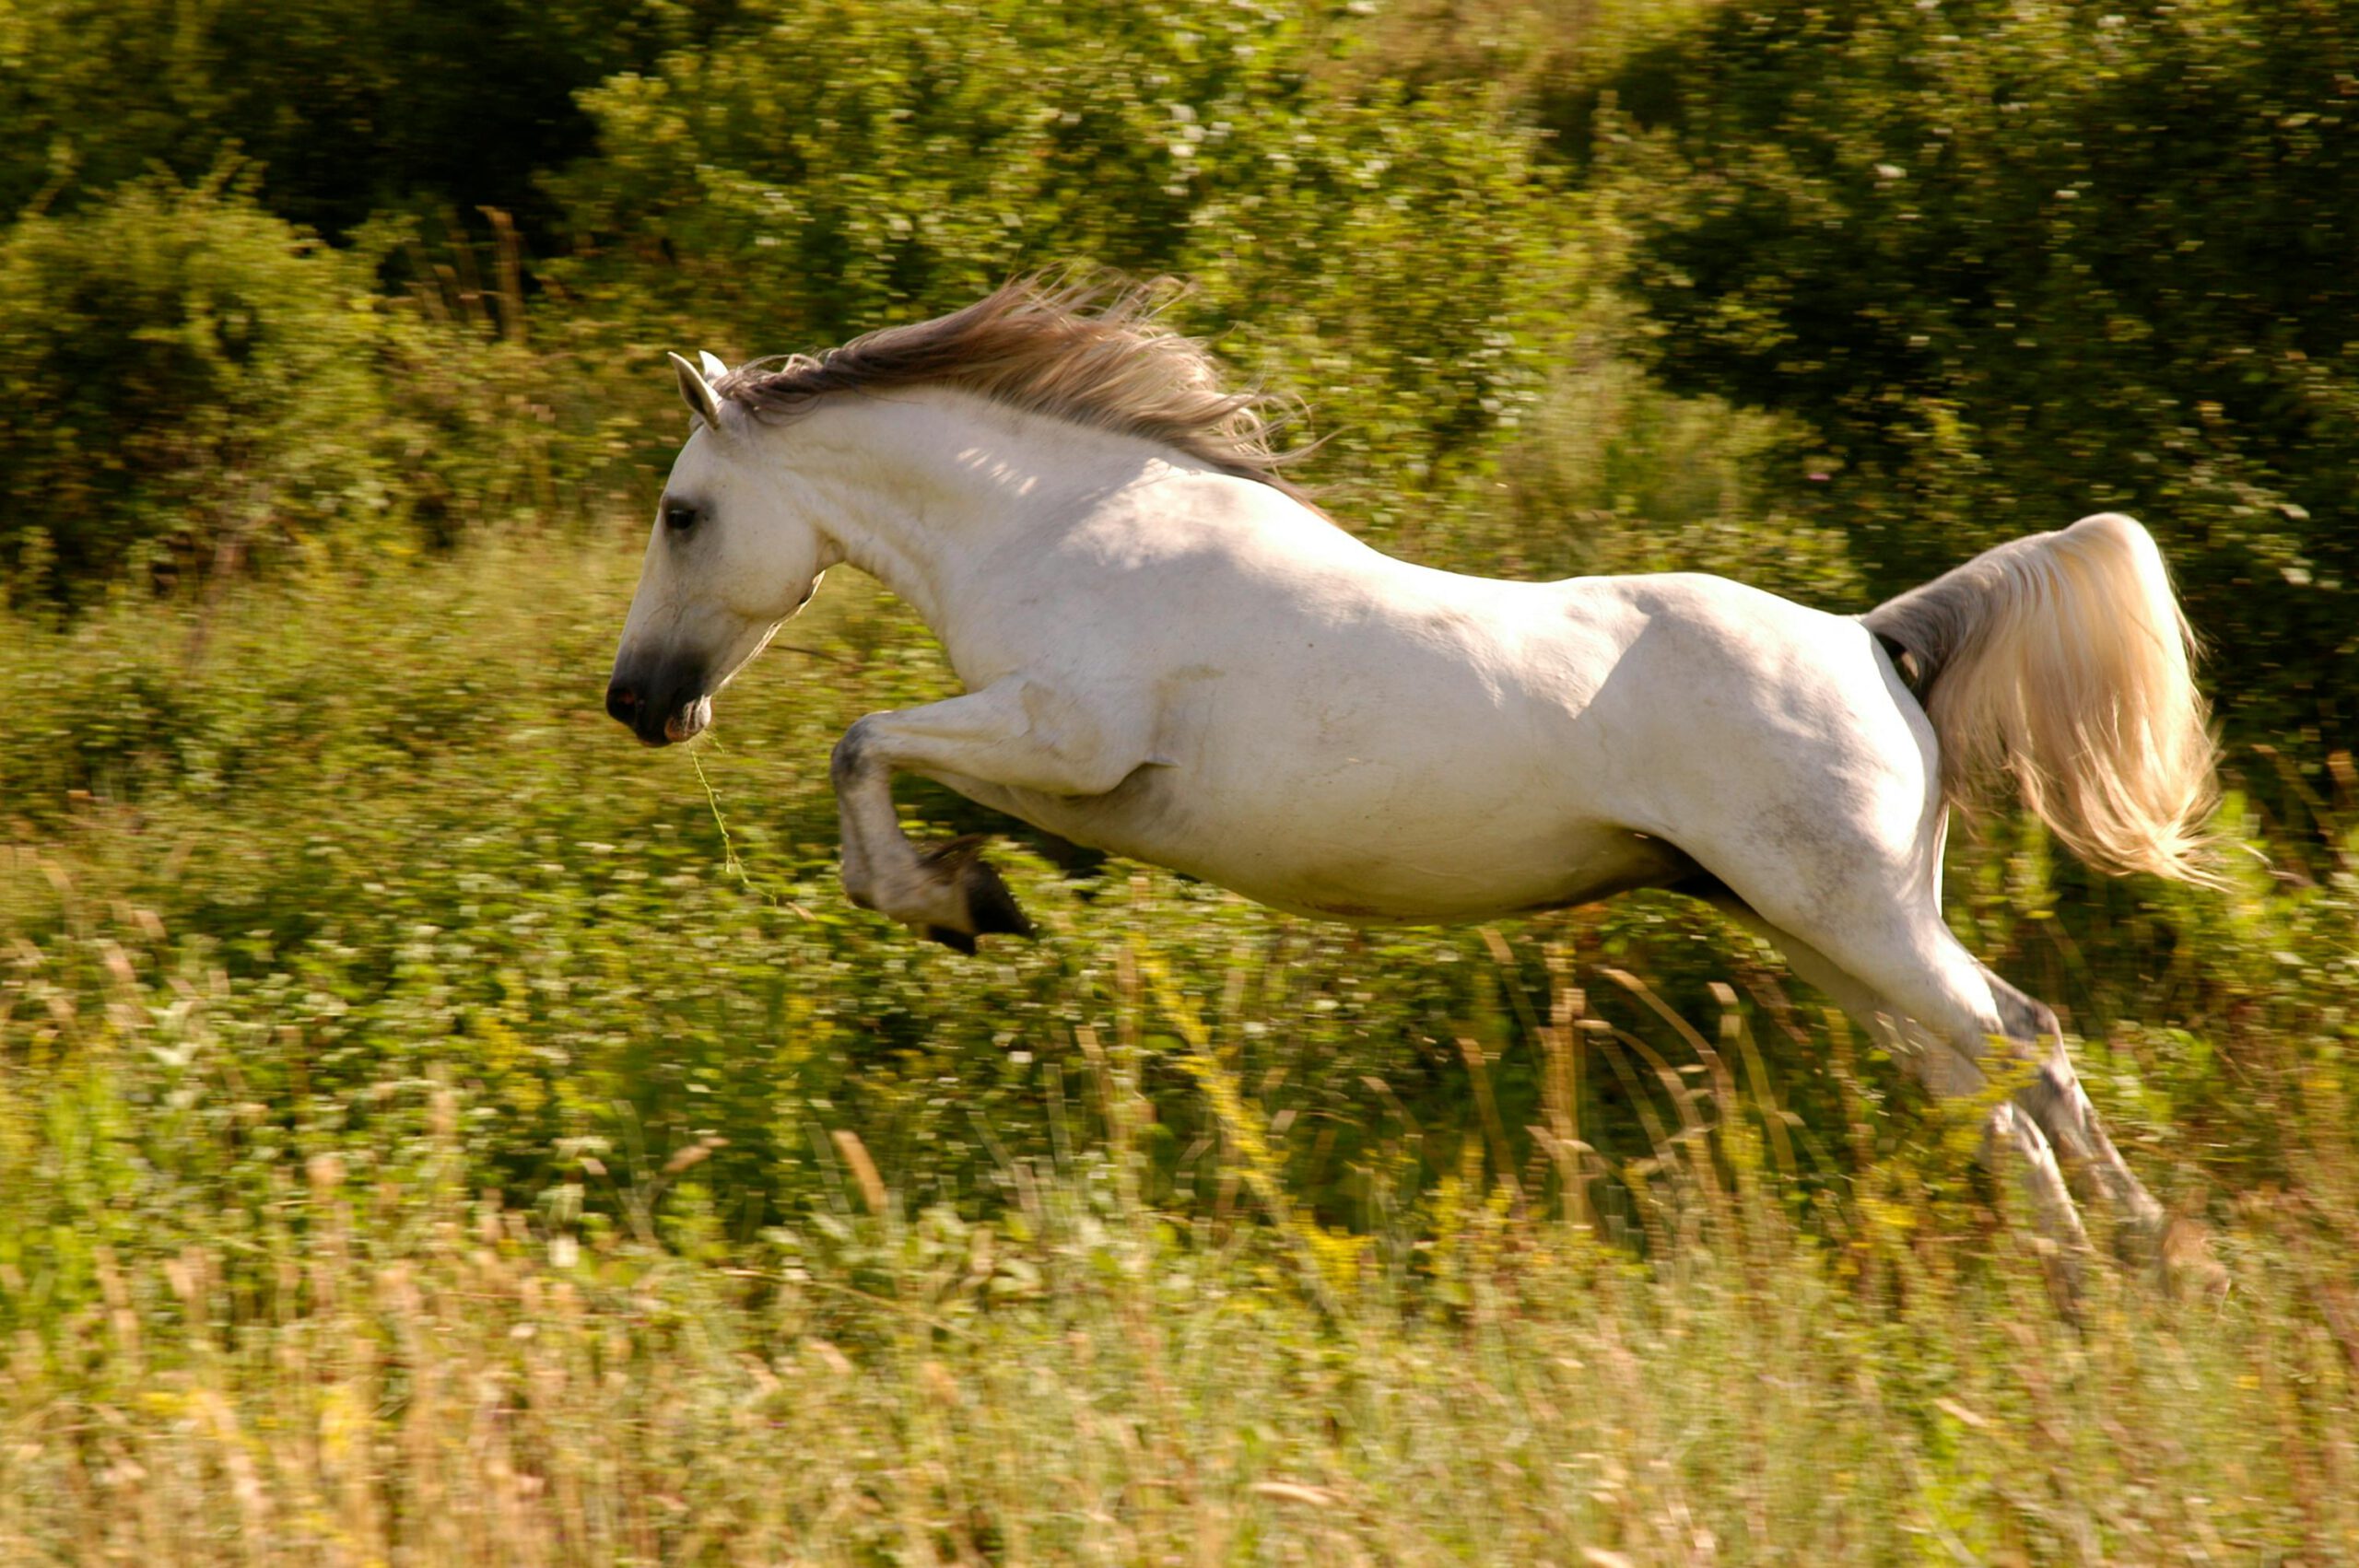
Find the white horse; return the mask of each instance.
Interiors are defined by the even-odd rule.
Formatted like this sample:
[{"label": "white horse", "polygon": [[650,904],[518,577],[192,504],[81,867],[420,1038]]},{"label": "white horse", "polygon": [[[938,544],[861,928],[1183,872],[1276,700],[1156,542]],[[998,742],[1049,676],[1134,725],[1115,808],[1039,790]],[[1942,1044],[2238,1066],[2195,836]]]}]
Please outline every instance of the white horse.
[{"label": "white horse", "polygon": [[2189,670],[2189,637],[2154,544],[2136,521],[2109,514],[2003,545],[1863,616],[1829,614],[1715,577],[1684,574],[1526,583],[1462,577],[1391,559],[1331,524],[1282,479],[1259,397],[1224,391],[1203,348],[1157,326],[1143,298],[1014,286],[949,317],[873,333],[816,358],[675,366],[694,425],[669,476],[613,671],[608,709],[651,745],[690,739],[709,724],[711,698],[812,595],[828,566],[849,560],[909,602],[936,633],[967,695],[857,720],[833,752],[849,896],[963,952],[981,934],[1030,929],[971,841],[921,849],[898,826],[890,781],[913,772],[1068,840],[1180,870],[1286,911],[1359,923],[1464,921],[1570,906],[1645,884],[1714,899],[1891,1045],[1937,1093],[1972,1093],[1995,1041],[2046,1048],[2033,1083],[1993,1114],[1992,1145],[2020,1151],[2043,1224],[2068,1241],[2082,1237],[2056,1153],[2085,1165],[2129,1224],[2151,1231],[2162,1213],[2113,1148],[2072,1071],[2054,1014],[1979,964],[1943,924],[1938,895],[1948,807],[2002,768],[2064,842],[2102,869],[2199,878],[2214,750]]}]

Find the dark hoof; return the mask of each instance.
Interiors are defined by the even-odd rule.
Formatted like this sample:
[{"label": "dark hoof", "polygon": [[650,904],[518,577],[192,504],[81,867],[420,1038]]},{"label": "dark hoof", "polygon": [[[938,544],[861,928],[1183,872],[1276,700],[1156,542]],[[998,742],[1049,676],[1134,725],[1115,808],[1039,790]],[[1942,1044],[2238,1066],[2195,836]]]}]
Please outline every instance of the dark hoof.
[{"label": "dark hoof", "polygon": [[967,917],[968,933],[929,927],[924,934],[965,953],[974,952],[974,936],[984,934],[1011,934],[1030,939],[1037,930],[1016,904],[997,871],[979,855],[983,841],[980,836],[967,836],[926,850],[920,859],[926,867],[954,880],[961,892]]},{"label": "dark hoof", "polygon": [[966,955],[973,955],[977,950],[976,939],[973,935],[948,928],[928,925],[920,928],[920,934],[924,938],[940,943]]},{"label": "dark hoof", "polygon": [[962,878],[962,888],[965,895],[969,920],[977,933],[1004,933],[1029,939],[1036,935],[1033,924],[1021,911],[998,872],[989,863],[979,860],[970,862]]}]

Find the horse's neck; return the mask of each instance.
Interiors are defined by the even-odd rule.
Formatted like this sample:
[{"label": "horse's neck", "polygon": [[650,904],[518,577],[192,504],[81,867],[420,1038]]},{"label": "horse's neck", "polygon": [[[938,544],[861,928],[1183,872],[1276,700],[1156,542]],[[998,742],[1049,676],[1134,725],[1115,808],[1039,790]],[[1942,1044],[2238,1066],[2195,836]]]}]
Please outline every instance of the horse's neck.
[{"label": "horse's neck", "polygon": [[1138,470],[1133,443],[941,389],[917,389],[886,396],[835,398],[783,429],[783,446],[797,470],[827,500],[826,527],[841,556],[910,603],[955,655],[959,625],[970,613],[996,613],[974,601],[984,563],[1026,531],[1064,522]]}]

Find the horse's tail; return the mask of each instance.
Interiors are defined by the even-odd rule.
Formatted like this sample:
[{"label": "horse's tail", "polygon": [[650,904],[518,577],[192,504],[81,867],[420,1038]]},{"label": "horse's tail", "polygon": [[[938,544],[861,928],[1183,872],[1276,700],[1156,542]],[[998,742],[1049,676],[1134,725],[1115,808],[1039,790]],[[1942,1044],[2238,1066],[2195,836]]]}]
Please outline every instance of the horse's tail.
[{"label": "horse's tail", "polygon": [[1953,803],[1970,810],[1998,774],[2011,773],[2028,804],[2077,855],[2099,870],[2216,883],[2203,826],[2217,795],[2207,707],[2189,676],[2194,643],[2154,540],[2129,516],[2100,513],[2063,530],[2004,544],[1867,614],[1864,625],[1904,655],[1938,738],[1944,793]]}]

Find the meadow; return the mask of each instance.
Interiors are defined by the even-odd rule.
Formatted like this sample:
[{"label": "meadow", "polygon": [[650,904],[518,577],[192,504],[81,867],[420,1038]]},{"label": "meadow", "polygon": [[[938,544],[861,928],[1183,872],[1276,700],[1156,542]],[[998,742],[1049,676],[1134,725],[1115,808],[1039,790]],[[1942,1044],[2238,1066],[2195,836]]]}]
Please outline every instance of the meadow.
[{"label": "meadow", "polygon": [[[1,29],[0,668],[13,699],[0,732],[0,1563],[2270,1563],[2359,1561],[2359,775],[2350,746],[2354,445],[2347,19],[2293,0],[2161,6],[1413,3],[1312,6],[554,0],[82,10],[28,0]],[[678,410],[662,352],[810,350],[1051,264],[1189,278],[1174,316],[1331,439],[1300,470],[1343,524],[1414,559],[1498,575],[1704,568],[1853,612],[1996,540],[2118,506],[2154,528],[2201,633],[2224,746],[2221,891],[2093,876],[2006,809],[1953,835],[1947,913],[1969,947],[2063,1014],[2089,1094],[2173,1223],[2155,1257],[2097,1234],[2082,1287],[1976,1154],[1990,1099],[1935,1104],[1767,951],[1700,904],[1656,893],[1484,929],[1361,931],[1280,916],[1158,869],[1074,854],[933,788],[898,791],[913,837],[985,832],[1039,936],[959,956],[850,906],[838,885],[828,746],[852,719],[955,689],[925,629],[881,588],[843,570],[720,702],[709,738],[651,753],[600,709]]]},{"label": "meadow", "polygon": [[[623,543],[514,539],[381,577],[229,588],[208,604],[126,603],[57,630],[9,624],[9,664],[47,673],[4,746],[17,815],[0,898],[9,936],[0,1093],[0,1301],[11,1357],[0,1440],[0,1550],[10,1561],[442,1562],[2144,1560],[2336,1561],[2358,1542],[2359,1150],[2351,1104],[2352,873],[2169,895],[2182,956],[2143,964],[2162,916],[2058,907],[2029,841],[1969,849],[1957,869],[1979,940],[2072,1002],[2086,1075],[2130,1158],[2182,1219],[2173,1267],[2100,1267],[2077,1314],[2060,1312],[2035,1235],[1973,1164],[1976,1109],[1928,1104],[1744,940],[1666,895],[1479,932],[1356,933],[1277,917],[1158,872],[1007,857],[1042,939],[959,958],[848,907],[834,884],[826,743],[851,716],[941,689],[923,632],[874,590],[839,582],[723,701],[718,735],[691,756],[642,751],[594,703],[636,558]],[[965,826],[946,797],[918,800],[932,832]]]}]

